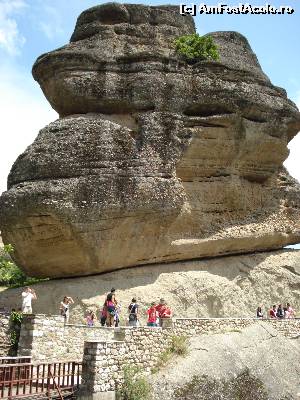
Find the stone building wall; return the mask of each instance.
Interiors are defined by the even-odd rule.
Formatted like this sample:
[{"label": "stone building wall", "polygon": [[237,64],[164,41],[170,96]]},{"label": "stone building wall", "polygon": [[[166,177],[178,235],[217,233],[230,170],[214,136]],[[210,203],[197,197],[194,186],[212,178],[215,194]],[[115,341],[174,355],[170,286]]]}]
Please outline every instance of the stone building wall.
[{"label": "stone building wall", "polygon": [[84,325],[75,325],[69,324],[65,325],[62,317],[55,315],[40,315],[26,315],[23,319],[19,342],[18,351],[18,356],[32,356],[33,361],[45,361],[68,360],[81,361],[83,353],[84,341],[93,339],[96,340],[108,340],[114,337],[114,328],[96,327],[90,328]]},{"label": "stone building wall", "polygon": [[10,329],[9,324],[10,326],[9,319],[9,314],[4,313],[0,313],[0,357],[4,357],[9,355],[10,353],[11,348],[10,335]]}]

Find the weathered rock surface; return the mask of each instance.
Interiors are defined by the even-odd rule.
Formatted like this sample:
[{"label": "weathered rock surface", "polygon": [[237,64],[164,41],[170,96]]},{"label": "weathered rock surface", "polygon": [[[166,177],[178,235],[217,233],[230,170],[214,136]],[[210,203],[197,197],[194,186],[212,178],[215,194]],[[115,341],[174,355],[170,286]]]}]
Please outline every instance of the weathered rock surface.
[{"label": "weathered rock surface", "polygon": [[[136,297],[140,305],[140,312],[141,320],[145,323],[146,311],[150,303],[164,297],[173,310],[175,317],[252,317],[256,315],[256,309],[260,304],[266,312],[272,304],[291,302],[298,316],[300,312],[300,251],[294,250],[283,250],[279,251],[249,255],[221,257],[208,260],[200,260],[143,266],[126,269],[94,276],[46,281],[33,286],[39,299],[32,304],[34,313],[58,314],[60,302],[65,295],[72,296],[75,302],[71,311],[71,320],[78,323],[82,321],[87,309],[92,309],[98,313],[103,304],[107,294],[113,286],[117,291],[117,297],[122,306],[121,315],[122,324],[127,320],[127,308],[131,301],[132,297]],[[22,288],[10,289],[0,292],[0,303],[2,307],[19,309],[21,302],[21,296]]]},{"label": "weathered rock surface", "polygon": [[151,383],[154,387],[154,398],[162,400],[234,400],[238,399],[249,400],[298,400],[300,391],[299,378],[300,371],[298,366],[300,350],[300,339],[288,339],[280,334],[273,328],[255,324],[239,332],[232,332],[224,334],[210,335],[202,335],[191,339],[190,352],[186,358],[177,358],[155,377],[151,376]]},{"label": "weathered rock surface", "polygon": [[0,202],[0,223],[4,242],[14,244],[16,261],[29,275],[56,277],[85,275],[137,265],[172,261],[277,248],[300,241],[299,184],[283,169],[282,164],[288,154],[287,144],[300,128],[300,115],[295,105],[287,99],[285,91],[272,85],[262,70],[246,39],[236,32],[216,32],[212,34],[219,48],[220,62],[200,62],[191,66],[175,54],[173,42],[177,36],[194,32],[193,20],[189,17],[180,16],[178,7],[130,5],[110,3],[85,11],[79,18],[70,44],[39,57],[33,68],[33,74],[51,104],[62,117],[41,130],[36,140],[15,162],[8,179],[9,190],[2,195]]}]

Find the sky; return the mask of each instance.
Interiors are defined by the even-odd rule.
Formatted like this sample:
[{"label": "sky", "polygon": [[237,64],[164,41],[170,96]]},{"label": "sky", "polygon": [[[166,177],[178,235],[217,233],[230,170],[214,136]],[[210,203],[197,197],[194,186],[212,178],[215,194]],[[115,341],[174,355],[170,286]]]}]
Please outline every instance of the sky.
[{"label": "sky", "polygon": [[[7,176],[14,161],[36,137],[39,130],[58,117],[45,98],[39,86],[31,77],[31,69],[34,62],[39,55],[66,44],[72,34],[78,15],[87,8],[105,2],[88,0],[0,0],[0,140],[0,193],[5,190]],[[291,15],[196,15],[195,20],[198,34],[224,30],[237,31],[246,36],[264,71],[275,85],[286,89],[289,97],[300,107],[300,53],[299,48],[300,26],[300,0],[270,0],[269,4],[276,6],[290,6],[296,11]],[[300,134],[289,143],[290,154],[285,164],[292,175],[300,181]],[[128,3],[142,3],[152,5],[165,3],[163,1],[141,1],[135,0]],[[264,1],[256,0],[248,4],[255,5],[265,5]],[[226,5],[237,5],[239,1],[223,1]],[[206,1],[206,5],[217,5],[218,1]],[[168,1],[166,3],[180,5],[181,1]],[[200,4],[200,2],[195,2],[186,4]]]}]

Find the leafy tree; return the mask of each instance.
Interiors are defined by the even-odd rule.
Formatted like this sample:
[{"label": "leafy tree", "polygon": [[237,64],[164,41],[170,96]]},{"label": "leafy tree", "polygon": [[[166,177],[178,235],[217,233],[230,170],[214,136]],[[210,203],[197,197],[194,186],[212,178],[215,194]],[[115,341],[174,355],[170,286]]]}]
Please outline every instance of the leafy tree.
[{"label": "leafy tree", "polygon": [[217,46],[214,42],[212,36],[201,36],[195,33],[194,34],[182,36],[175,40],[175,48],[177,53],[183,56],[186,60],[191,62],[195,62],[203,60],[219,60],[219,55]]},{"label": "leafy tree", "polygon": [[42,279],[28,277],[12,260],[10,255],[14,250],[13,246],[10,244],[3,246],[2,250],[0,247],[0,285],[12,287],[16,287],[20,286],[29,285],[41,281]]}]

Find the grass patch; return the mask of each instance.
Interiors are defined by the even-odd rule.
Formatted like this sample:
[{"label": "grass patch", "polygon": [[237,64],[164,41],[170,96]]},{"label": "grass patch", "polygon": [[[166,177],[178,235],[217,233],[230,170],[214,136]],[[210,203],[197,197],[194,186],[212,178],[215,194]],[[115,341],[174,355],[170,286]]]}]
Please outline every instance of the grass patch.
[{"label": "grass patch", "polygon": [[167,364],[174,355],[181,356],[186,356],[188,353],[188,338],[185,336],[175,336],[175,335],[171,337],[171,341],[170,344],[165,351],[163,351],[160,355],[157,363],[156,366],[151,369],[151,373],[156,373],[163,367]]},{"label": "grass patch", "polygon": [[152,390],[151,391],[151,386],[146,379],[142,374],[141,368],[134,366],[126,366],[123,371],[124,375],[124,380],[122,384],[116,393],[116,400],[151,400],[152,396],[151,394]]}]

